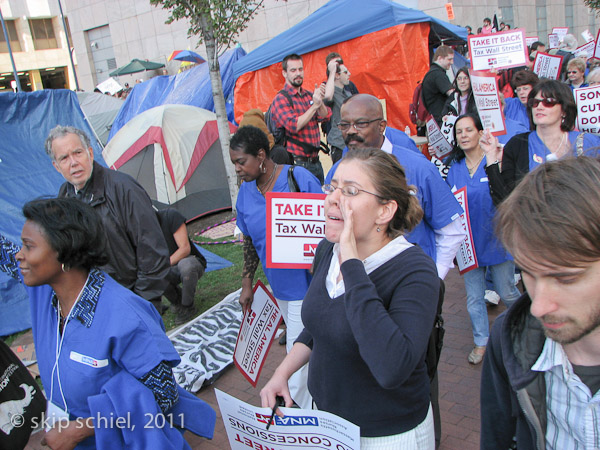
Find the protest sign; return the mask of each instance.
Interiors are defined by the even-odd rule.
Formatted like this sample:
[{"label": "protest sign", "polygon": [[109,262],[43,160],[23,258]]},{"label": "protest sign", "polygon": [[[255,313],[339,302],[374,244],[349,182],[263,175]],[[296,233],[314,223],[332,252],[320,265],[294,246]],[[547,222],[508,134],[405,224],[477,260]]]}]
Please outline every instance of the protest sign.
[{"label": "protest sign", "polygon": [[324,194],[267,192],[266,197],[267,210],[266,219],[267,238],[266,245],[267,268],[301,268],[306,269],[310,268],[317,245],[325,237]]},{"label": "protest sign", "polygon": [[279,407],[285,417],[274,416],[268,430],[266,429],[271,417],[272,411],[268,408],[255,407],[219,390],[214,389],[229,441],[232,450],[262,449],[266,450],[321,449],[344,450],[360,450],[360,428],[344,419],[324,411]]},{"label": "protest sign", "polygon": [[600,85],[596,86],[580,88],[575,89],[574,93],[577,106],[577,121],[579,130],[583,132],[596,133],[600,133]]},{"label": "protest sign", "polygon": [[582,57],[588,59],[592,57],[593,57],[594,52],[596,45],[596,44],[593,40],[579,47],[575,50],[574,55],[576,57]]},{"label": "protest sign", "polygon": [[596,44],[593,56],[595,58],[600,59],[600,31],[599,31],[596,38]]},{"label": "protest sign", "polygon": [[502,135],[506,134],[505,120],[501,108],[501,104],[495,74],[490,72],[469,70],[472,90],[480,119],[485,130],[489,129],[494,136]]},{"label": "protest sign", "polygon": [[454,20],[455,16],[452,3],[450,2],[449,2],[445,4],[448,20]]},{"label": "protest sign", "polygon": [[442,133],[437,123],[433,117],[429,116],[426,124],[427,128],[427,134],[429,143],[427,147],[434,149],[436,158],[442,159],[449,154],[452,150],[452,146],[446,139]]},{"label": "protest sign", "polygon": [[548,47],[546,48],[551,49],[558,48],[558,47],[560,43],[560,39],[559,35],[555,34],[548,34]]},{"label": "protest sign", "polygon": [[592,34],[589,30],[590,29],[586,29],[585,31],[581,33],[582,36],[586,42],[589,42],[594,41],[594,38]]},{"label": "protest sign", "polygon": [[448,115],[443,118],[442,125],[440,130],[442,134],[451,146],[455,145],[454,144],[454,125],[458,116]]},{"label": "protest sign", "polygon": [[532,37],[527,37],[525,38],[526,42],[526,45],[529,47],[534,43],[540,40],[538,36],[530,36]]},{"label": "protest sign", "polygon": [[496,33],[488,35],[484,35],[468,36],[469,54],[473,70],[487,70],[491,68],[497,69],[514,67],[527,65],[528,59],[528,54],[523,30],[511,30],[511,31]]},{"label": "protest sign", "polygon": [[466,233],[465,239],[464,240],[459,248],[456,258],[459,269],[461,275],[478,267],[477,257],[476,256],[472,234],[469,214],[466,187],[454,191],[454,195],[464,211],[460,217],[463,228]]},{"label": "protest sign", "polygon": [[568,32],[569,27],[553,27],[552,30],[552,34],[554,34],[558,36],[560,42]]},{"label": "protest sign", "polygon": [[282,316],[275,299],[259,279],[253,289],[254,295],[252,304],[245,312],[242,319],[234,353],[234,362],[244,377],[255,387],[269,349],[273,341],[274,335],[281,321]]},{"label": "protest sign", "polygon": [[560,73],[563,59],[563,57],[559,55],[551,55],[546,53],[538,52],[534,61],[533,72],[537,74],[539,78],[557,79]]}]

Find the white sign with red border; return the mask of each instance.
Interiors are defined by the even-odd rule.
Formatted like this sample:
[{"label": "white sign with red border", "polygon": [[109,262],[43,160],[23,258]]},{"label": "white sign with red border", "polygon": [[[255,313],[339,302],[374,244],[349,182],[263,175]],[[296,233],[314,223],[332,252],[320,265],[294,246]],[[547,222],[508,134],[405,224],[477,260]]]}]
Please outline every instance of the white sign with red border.
[{"label": "white sign with red border", "polygon": [[489,129],[494,136],[502,135],[506,134],[506,129],[504,116],[502,112],[498,87],[495,74],[488,71],[477,71],[469,70],[472,90],[477,108],[478,113],[484,129]]},{"label": "white sign with red border", "polygon": [[534,61],[533,72],[537,74],[539,78],[557,79],[560,73],[563,59],[563,57],[559,55],[552,55],[545,53],[538,52]]},{"label": "white sign with red border", "polygon": [[560,43],[560,36],[557,34],[548,34],[548,47],[546,48],[551,49],[558,48],[558,47]]},{"label": "white sign with red border", "polygon": [[595,58],[600,59],[600,31],[599,29],[596,39],[596,44],[593,56]]},{"label": "white sign with red border", "polygon": [[574,55],[576,57],[583,57],[587,59],[592,58],[596,47],[596,43],[593,40],[579,47],[575,50]]},{"label": "white sign with red border", "polygon": [[255,387],[275,334],[282,319],[281,313],[275,299],[259,279],[253,289],[254,295],[252,304],[245,312],[242,319],[233,358],[235,364],[246,379]]},{"label": "white sign with red border", "polygon": [[428,140],[429,142],[428,147],[434,149],[435,155],[438,159],[442,159],[446,157],[452,150],[452,146],[446,139],[442,133],[437,123],[433,117],[429,116],[426,123]]},{"label": "white sign with red border", "polygon": [[534,43],[539,41],[539,36],[530,36],[532,37],[527,37],[525,38],[526,44],[529,47]]},{"label": "white sign with red border", "polygon": [[461,275],[478,267],[478,263],[475,251],[470,222],[467,197],[466,186],[453,192],[457,200],[463,209],[463,213],[460,217],[463,228],[466,233],[465,238],[460,247],[456,256],[459,271]]},{"label": "white sign with red border", "polygon": [[348,421],[331,413],[323,411],[283,407],[279,408],[285,417],[274,415],[273,421],[269,424],[272,413],[272,409],[253,406],[215,388],[215,393],[231,449],[236,450],[246,450],[250,449],[261,450],[327,449],[336,450],[360,450],[360,428]]},{"label": "white sign with red border", "polygon": [[568,32],[569,28],[567,27],[553,27],[552,30],[552,34],[558,35],[559,39],[559,41],[563,41],[562,40]]},{"label": "white sign with red border", "polygon": [[267,192],[266,197],[267,210],[266,215],[266,228],[267,232],[266,249],[266,268],[283,268],[306,269],[310,268],[314,257],[314,253],[318,244],[325,236],[324,194],[308,193],[291,193]]},{"label": "white sign with red border", "polygon": [[523,30],[510,30],[512,31],[502,32],[486,35],[482,35],[468,36],[469,54],[473,70],[487,70],[493,68],[500,69],[527,65],[528,59],[527,47],[525,41],[525,34]]},{"label": "white sign with red border", "polygon": [[579,130],[583,132],[596,133],[600,133],[600,85],[590,87],[578,88],[574,90],[574,94],[577,106],[577,121]]},{"label": "white sign with red border", "polygon": [[586,29],[585,31],[581,33],[582,36],[586,42],[589,42],[594,41],[594,38],[592,34],[589,30],[590,29]]}]

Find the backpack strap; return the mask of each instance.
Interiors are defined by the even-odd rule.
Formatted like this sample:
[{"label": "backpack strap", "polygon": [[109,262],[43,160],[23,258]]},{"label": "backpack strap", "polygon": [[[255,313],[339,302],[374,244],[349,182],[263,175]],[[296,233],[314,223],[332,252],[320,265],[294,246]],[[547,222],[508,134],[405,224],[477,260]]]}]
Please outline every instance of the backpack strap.
[{"label": "backpack strap", "polygon": [[300,192],[300,189],[297,183],[293,174],[294,170],[294,166],[292,165],[291,165],[288,170],[287,179],[290,192]]}]

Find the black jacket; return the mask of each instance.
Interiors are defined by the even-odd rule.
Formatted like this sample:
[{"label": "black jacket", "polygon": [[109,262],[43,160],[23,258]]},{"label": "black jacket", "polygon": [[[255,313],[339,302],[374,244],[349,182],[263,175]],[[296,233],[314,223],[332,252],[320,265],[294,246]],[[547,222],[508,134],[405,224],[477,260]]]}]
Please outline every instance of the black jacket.
[{"label": "black jacket", "polygon": [[143,188],[131,177],[124,173],[108,169],[94,162],[92,176],[80,193],[76,196],[73,185],[67,182],[62,185],[59,191],[58,197],[77,197],[93,206],[100,215],[106,232],[109,263],[101,268],[119,283],[147,300],[158,298],[162,295],[168,283],[167,276],[170,267],[168,249],[149,197]]},{"label": "black jacket", "polygon": [[544,373],[530,370],[541,354],[545,341],[545,337],[541,324],[530,313],[531,300],[525,293],[508,311],[500,315],[494,322],[483,363],[481,382],[481,434],[480,449],[509,449],[515,435],[518,450],[545,449],[545,437],[547,421],[546,408],[546,386]]},{"label": "black jacket", "polygon": [[446,93],[452,89],[452,85],[444,69],[438,64],[432,61],[430,69],[426,74],[423,80],[422,97],[424,105],[427,110],[435,119],[439,123],[441,122],[442,112],[446,101],[448,97]]}]

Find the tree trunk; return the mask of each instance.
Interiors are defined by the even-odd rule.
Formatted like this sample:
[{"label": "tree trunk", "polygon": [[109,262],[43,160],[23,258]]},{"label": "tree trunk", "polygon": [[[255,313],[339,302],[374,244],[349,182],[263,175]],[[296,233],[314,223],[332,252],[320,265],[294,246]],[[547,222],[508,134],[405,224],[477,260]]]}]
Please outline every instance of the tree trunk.
[{"label": "tree trunk", "polygon": [[209,72],[216,115],[221,149],[226,171],[229,190],[233,212],[235,213],[235,205],[238,192],[237,177],[234,167],[230,159],[229,152],[230,132],[226,109],[219,64],[214,35],[209,23],[204,16],[201,16],[201,23],[203,39],[207,53],[207,57],[209,66]]}]

